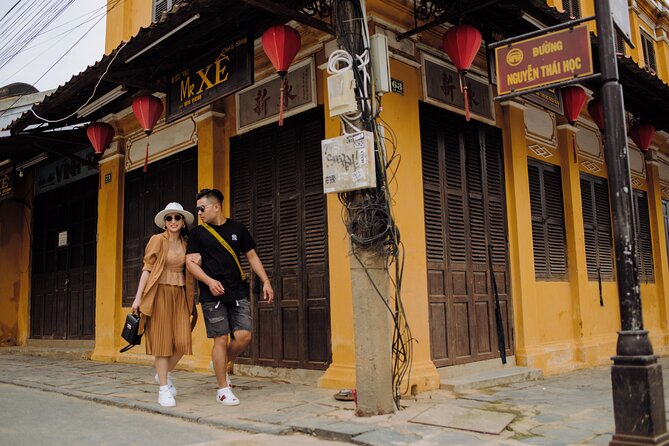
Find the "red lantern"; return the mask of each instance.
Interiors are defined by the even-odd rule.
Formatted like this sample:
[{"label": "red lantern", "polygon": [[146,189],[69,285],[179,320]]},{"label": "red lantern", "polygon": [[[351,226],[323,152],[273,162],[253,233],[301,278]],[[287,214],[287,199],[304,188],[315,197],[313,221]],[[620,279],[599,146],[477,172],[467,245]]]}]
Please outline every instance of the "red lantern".
[{"label": "red lantern", "polygon": [[603,131],[605,127],[604,116],[602,104],[600,98],[597,98],[590,101],[587,108],[589,114],[596,124],[599,130]]},{"label": "red lantern", "polygon": [[285,78],[287,71],[299,50],[301,46],[301,39],[299,33],[293,28],[286,25],[277,25],[269,28],[263,33],[262,40],[262,45],[264,50],[280,77],[280,106],[279,125],[282,126],[283,122],[284,92],[286,82]]},{"label": "red lantern", "polygon": [[460,89],[464,94],[464,101],[466,113],[466,120],[470,121],[468,86],[463,86],[464,77],[469,69],[481,45],[482,37],[478,29],[470,25],[464,24],[452,26],[443,36],[442,46],[444,50],[455,65],[460,75]]},{"label": "red lantern", "polygon": [[564,108],[564,112],[565,116],[571,125],[574,125],[577,120],[586,101],[586,93],[581,87],[575,86],[568,86],[562,89],[562,93]]},{"label": "red lantern", "polygon": [[86,134],[94,149],[96,155],[102,155],[113,139],[115,133],[114,129],[110,124],[102,122],[93,122],[87,127]]},{"label": "red lantern", "polygon": [[652,124],[646,123],[636,123],[630,128],[629,133],[630,138],[634,141],[638,148],[645,154],[649,149],[649,147],[655,132],[655,128]]},{"label": "red lantern", "polygon": [[[163,105],[161,100],[154,96],[150,95],[142,95],[144,96],[139,96],[134,99],[132,105],[133,112],[148,137],[152,132],[153,128],[163,112]],[[147,137],[147,143],[143,171],[147,173],[148,167],[148,163],[149,143]]]}]

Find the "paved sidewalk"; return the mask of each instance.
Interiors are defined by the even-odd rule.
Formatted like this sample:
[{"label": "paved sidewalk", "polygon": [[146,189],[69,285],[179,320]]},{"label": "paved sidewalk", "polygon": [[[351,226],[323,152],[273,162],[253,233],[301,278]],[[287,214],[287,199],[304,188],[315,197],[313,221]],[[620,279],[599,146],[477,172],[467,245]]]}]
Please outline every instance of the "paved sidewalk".
[{"label": "paved sidewalk", "polygon": [[[157,404],[157,385],[153,383],[154,370],[146,366],[117,363],[102,363],[84,360],[32,356],[0,348],[0,382],[50,391],[107,404],[153,412],[228,429],[276,435],[303,432],[323,438],[344,441],[362,445],[543,445],[607,445],[614,429],[611,397],[609,367],[604,367],[574,372],[538,381],[527,382],[458,394],[441,390],[427,392],[401,402],[404,409],[395,414],[365,418],[355,418],[353,403],[336,401],[333,397],[334,391],[274,379],[233,376],[235,391],[242,404],[236,407],[223,407],[215,401],[215,380],[213,376],[185,371],[174,371],[174,382],[178,392],[176,408],[163,408]],[[664,372],[665,396],[669,393],[669,357],[661,360]]]}]

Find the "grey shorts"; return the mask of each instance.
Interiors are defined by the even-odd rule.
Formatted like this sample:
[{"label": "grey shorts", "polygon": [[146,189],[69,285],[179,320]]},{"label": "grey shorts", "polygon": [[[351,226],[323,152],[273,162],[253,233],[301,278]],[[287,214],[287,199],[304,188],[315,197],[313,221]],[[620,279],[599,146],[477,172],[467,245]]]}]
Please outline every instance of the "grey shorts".
[{"label": "grey shorts", "polygon": [[236,301],[238,305],[226,305],[220,301],[216,302],[206,302],[201,304],[208,338],[213,338],[227,335],[240,330],[252,332],[252,326],[250,312],[250,303],[248,299],[243,299]]}]

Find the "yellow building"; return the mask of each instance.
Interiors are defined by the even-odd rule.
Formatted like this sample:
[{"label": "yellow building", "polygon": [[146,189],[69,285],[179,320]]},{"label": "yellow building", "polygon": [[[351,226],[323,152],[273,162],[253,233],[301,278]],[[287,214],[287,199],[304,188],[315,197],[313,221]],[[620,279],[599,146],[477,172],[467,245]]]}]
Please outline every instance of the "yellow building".
[{"label": "yellow building", "polygon": [[[4,267],[0,288],[0,339],[13,336],[21,346],[29,339],[94,339],[93,360],[149,362],[141,347],[120,355],[120,328],[135,292],[145,243],[154,230],[152,218],[168,201],[178,201],[193,212],[195,191],[208,186],[223,190],[227,214],[249,226],[279,298],[272,304],[261,303],[253,293],[254,342],[238,362],[247,374],[294,373],[317,378],[322,387],[342,388],[355,386],[353,314],[348,239],[337,194],[323,194],[321,140],[341,135],[340,121],[329,115],[326,60],[337,47],[326,9],[308,8],[299,14],[278,2],[262,2],[264,8],[237,1],[127,0],[108,2],[107,55],[35,107],[43,117],[58,109],[60,116],[78,110],[102,78],[92,102],[65,124],[105,121],[113,126],[117,135],[101,159],[97,185],[91,178],[34,195],[32,230],[6,221],[21,221],[12,205],[0,202],[0,259],[17,258]],[[492,277],[499,291],[507,353],[519,365],[540,368],[546,375],[610,362],[620,325],[602,136],[585,109],[573,126],[563,116],[560,94],[550,91],[497,102],[491,55],[484,42],[466,79],[471,89],[471,121],[466,121],[457,72],[440,44],[447,27],[443,10],[422,10],[403,0],[366,1],[369,34],[387,36],[393,91],[383,95],[381,113],[389,153],[396,150],[391,166],[394,215],[405,251],[402,296],[414,342],[409,388],[418,391],[439,387],[441,370],[467,363],[499,360]],[[668,353],[669,261],[667,256],[669,212],[669,123],[663,118],[669,111],[669,55],[667,6],[641,0],[629,8],[634,50],[619,41],[619,68],[629,117],[650,120],[657,130],[646,155],[629,140],[644,323],[658,355]],[[487,43],[595,13],[592,0],[541,3],[532,0],[522,10],[511,1],[471,10],[463,18],[481,29]],[[268,26],[287,22],[301,34],[301,48],[287,76],[284,126],[278,126],[280,81],[262,49],[259,37]],[[130,107],[133,98],[147,93],[160,97],[167,108],[149,136],[141,129]],[[211,345],[200,322],[194,333],[194,355],[183,359],[184,368],[207,370]],[[31,114],[11,124],[16,131],[38,122]],[[591,97],[599,87],[595,80],[584,85]],[[227,71],[221,61],[232,59],[237,63]],[[493,272],[488,263],[488,246],[492,247]],[[25,189],[28,175],[15,186]]]}]

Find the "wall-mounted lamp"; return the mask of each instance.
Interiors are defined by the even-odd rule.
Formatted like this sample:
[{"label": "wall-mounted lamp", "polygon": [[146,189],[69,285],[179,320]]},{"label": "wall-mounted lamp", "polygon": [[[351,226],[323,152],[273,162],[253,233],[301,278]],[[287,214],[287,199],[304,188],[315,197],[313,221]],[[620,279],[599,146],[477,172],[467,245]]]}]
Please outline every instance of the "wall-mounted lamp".
[{"label": "wall-mounted lamp", "polygon": [[125,63],[128,63],[137,58],[149,50],[176,33],[187,26],[191,23],[198,20],[200,17],[199,13],[193,16],[180,24],[167,33],[134,54],[125,60]]},{"label": "wall-mounted lamp", "polygon": [[24,170],[42,161],[46,160],[49,156],[47,152],[42,152],[34,157],[24,161],[17,164],[15,168],[18,173],[19,171],[19,177],[23,177],[23,170]]},{"label": "wall-mounted lamp", "polygon": [[103,95],[94,101],[81,108],[77,113],[77,118],[85,117],[96,111],[120,97],[126,93],[126,88],[123,86],[118,86],[109,92]]}]

